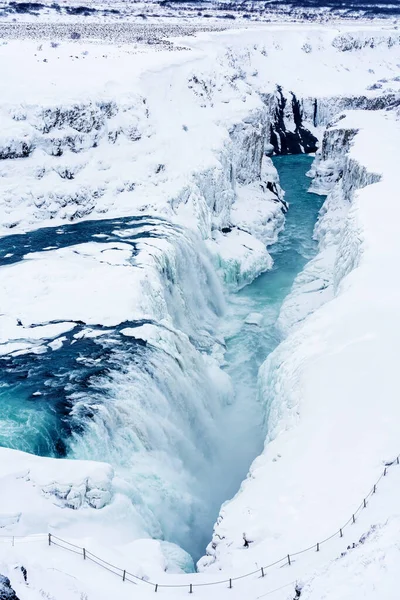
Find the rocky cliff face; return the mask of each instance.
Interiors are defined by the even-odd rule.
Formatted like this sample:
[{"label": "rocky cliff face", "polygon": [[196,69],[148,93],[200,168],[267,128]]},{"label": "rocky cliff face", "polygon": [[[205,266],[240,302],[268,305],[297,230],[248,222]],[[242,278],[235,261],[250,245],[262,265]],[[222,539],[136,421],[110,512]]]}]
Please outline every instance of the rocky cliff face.
[{"label": "rocky cliff face", "polygon": [[267,94],[262,97],[268,108],[269,116],[268,138],[274,153],[278,155],[306,153],[311,153],[316,151],[318,146],[318,139],[316,135],[310,131],[306,122],[302,100],[297,98],[294,92],[284,92],[281,86],[278,85],[275,94]]},{"label": "rocky cliff face", "polygon": [[269,152],[279,155],[305,153],[314,153],[321,145],[321,136],[324,128],[328,126],[341,112],[349,110],[380,110],[388,108],[394,108],[400,104],[399,94],[382,89],[381,95],[379,90],[387,84],[387,79],[375,83],[370,89],[378,92],[376,96],[359,95],[351,96],[332,96],[311,98],[296,94],[278,85],[274,94],[262,94],[262,98],[268,109],[268,121],[266,131],[268,141],[271,146]]}]

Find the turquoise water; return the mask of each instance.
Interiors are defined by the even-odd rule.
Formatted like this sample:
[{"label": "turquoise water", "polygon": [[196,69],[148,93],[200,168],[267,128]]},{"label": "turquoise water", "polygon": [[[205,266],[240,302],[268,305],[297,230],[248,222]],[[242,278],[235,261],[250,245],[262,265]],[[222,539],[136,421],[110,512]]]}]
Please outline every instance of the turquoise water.
[{"label": "turquoise water", "polygon": [[[242,472],[244,478],[252,461],[262,450],[265,438],[264,421],[260,405],[257,400],[257,380],[259,367],[276,347],[281,340],[276,324],[283,301],[290,291],[295,278],[317,251],[317,245],[313,238],[313,231],[324,197],[308,193],[310,179],[305,176],[312,163],[312,157],[305,155],[291,155],[273,158],[273,162],[278,171],[282,188],[286,191],[285,199],[289,204],[284,231],[280,233],[277,243],[270,247],[269,251],[274,261],[273,269],[261,275],[250,285],[244,288],[229,300],[228,327],[225,337],[227,345],[225,369],[232,379],[234,394],[230,421],[226,424],[235,436],[230,450],[236,466],[232,471],[231,495],[238,490],[238,472]],[[246,323],[246,317],[251,313],[257,313],[259,324]]]},{"label": "turquoise water", "polygon": [[281,186],[285,191],[285,199],[289,204],[289,210],[286,216],[285,228],[279,236],[277,243],[270,247],[269,251],[275,263],[272,270],[261,275],[249,286],[238,293],[238,298],[248,300],[255,310],[261,312],[266,309],[270,319],[268,326],[271,335],[276,336],[274,325],[283,301],[289,293],[295,278],[305,265],[317,253],[317,245],[313,238],[313,230],[321,207],[325,197],[309,193],[310,180],[306,175],[314,158],[305,155],[276,156],[273,160],[279,174]]}]

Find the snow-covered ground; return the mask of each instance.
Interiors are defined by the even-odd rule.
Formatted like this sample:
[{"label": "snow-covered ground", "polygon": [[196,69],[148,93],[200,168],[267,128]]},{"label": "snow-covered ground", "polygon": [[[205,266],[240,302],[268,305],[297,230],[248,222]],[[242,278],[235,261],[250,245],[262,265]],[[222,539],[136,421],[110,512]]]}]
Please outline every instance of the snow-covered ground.
[{"label": "snow-covered ground", "polygon": [[[94,540],[88,538],[70,539],[68,544],[54,537],[49,547],[47,535],[16,538],[10,536],[0,538],[0,570],[10,581],[19,598],[37,600],[45,597],[60,600],[89,598],[107,599],[112,593],[123,599],[132,597],[147,598],[156,591],[165,598],[183,598],[189,593],[191,583],[193,592],[197,597],[228,598],[259,598],[270,597],[280,600],[294,600],[297,590],[301,590],[301,596],[310,599],[347,600],[356,596],[371,600],[382,597],[393,600],[397,597],[398,531],[399,523],[398,494],[400,487],[400,472],[397,463],[387,468],[387,477],[381,477],[374,494],[369,497],[366,504],[357,514],[356,521],[343,528],[343,538],[339,533],[318,548],[315,544],[305,552],[291,558],[290,567],[285,557],[275,566],[265,569],[263,578],[261,568],[267,564],[261,561],[252,564],[252,574],[241,578],[245,571],[223,571],[215,574],[203,573],[186,575],[165,573],[169,563],[165,546],[160,549],[160,542],[152,540],[138,544],[134,542],[120,549],[96,546]],[[176,564],[177,555],[169,548],[172,561]],[[82,546],[88,550],[84,561]],[[229,581],[230,576],[240,576],[235,580]],[[125,568],[126,580],[122,581]]]},{"label": "snow-covered ground", "polygon": [[[212,33],[176,40],[179,52],[144,51],[142,46],[107,46],[101,43],[12,41],[0,46],[0,78],[8,83],[2,91],[0,165],[2,256],[0,314],[2,352],[9,361],[59,352],[67,343],[96,338],[122,324],[121,337],[167,356],[165,378],[179,403],[169,406],[145,377],[138,406],[130,404],[129,388],[139,379],[136,371],[126,371],[128,384],[116,376],[111,418],[99,402],[87,405],[85,394],[79,396],[75,411],[90,410],[86,435],[73,434],[72,457],[108,460],[116,464],[41,458],[1,448],[0,526],[8,536],[53,532],[82,546],[138,575],[189,584],[189,577],[169,572],[190,570],[190,558],[176,546],[147,538],[160,537],[185,499],[190,509],[181,519],[197,525],[204,472],[234,448],[215,445],[224,408],[229,402],[229,383],[222,369],[222,342],[215,334],[223,308],[221,282],[236,290],[272,266],[267,248],[283,225],[285,207],[275,170],[268,156],[272,132],[279,141],[293,137],[301,145],[303,130],[325,142],[313,169],[313,189],[329,193],[315,231],[321,250],[299,277],[281,311],[280,326],[286,337],[260,371],[260,395],[268,431],[265,452],[253,463],[250,475],[234,499],[223,506],[207,556],[199,563],[204,573],[191,577],[203,582],[248,572],[330,535],[353,511],[387,462],[398,454],[395,385],[398,292],[396,284],[396,159],[400,128],[396,106],[399,93],[400,36],[391,26],[344,26],[338,29],[301,25],[279,25]],[[109,597],[115,577],[60,550],[46,547],[46,541],[4,547],[0,572],[9,577],[22,598]],[[373,518],[390,521],[344,559],[320,567],[314,558],[296,568],[294,579],[310,578],[314,568],[322,569],[303,590],[313,599],[326,582],[343,579],[343,564],[359,573],[365,560],[379,560],[391,542],[398,518],[388,491],[376,516],[363,516],[356,535],[369,531]],[[20,250],[24,236],[42,226],[58,228],[61,237],[66,223],[94,222],[99,231],[72,242]],[[134,465],[142,480],[128,480],[132,465],[123,454],[133,439],[149,453]],[[147,222],[124,229],[120,223],[99,235],[102,220],[142,216]],[[248,597],[256,597],[268,590],[263,581],[253,580]],[[15,564],[25,565],[32,583],[27,589]],[[277,587],[290,584],[284,568],[271,583]],[[131,419],[137,409],[142,420],[154,414],[155,428]],[[144,587],[127,590],[120,581],[117,594],[146,593]],[[248,550],[241,549],[243,530],[253,542]],[[190,457],[192,471],[182,462],[179,450]],[[172,447],[166,433],[172,424],[176,441]],[[330,559],[340,555],[340,540],[335,542]],[[294,597],[294,586],[281,592],[281,598]],[[323,130],[345,108],[347,116]],[[196,398],[196,414],[190,415],[192,398]],[[166,460],[173,446],[178,455]],[[215,482],[224,475],[216,469]]]}]

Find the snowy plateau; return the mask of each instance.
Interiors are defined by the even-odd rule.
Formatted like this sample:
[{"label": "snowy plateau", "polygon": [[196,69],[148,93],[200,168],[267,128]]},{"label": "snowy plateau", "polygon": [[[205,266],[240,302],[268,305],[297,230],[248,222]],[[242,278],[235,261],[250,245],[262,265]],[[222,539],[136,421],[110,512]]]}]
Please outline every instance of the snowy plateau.
[{"label": "snowy plateau", "polygon": [[[0,564],[0,600],[104,600],[154,597],[181,598],[192,592],[196,597],[292,600],[398,600],[398,573],[400,554],[400,464],[400,406],[397,387],[400,289],[396,274],[400,260],[398,237],[400,113],[400,30],[395,22],[273,23],[176,33],[163,44],[108,42],[91,35],[33,39],[25,14],[17,37],[9,34],[0,44]],[[286,289],[280,278],[292,236],[303,226],[303,213],[313,202],[312,227],[298,259]],[[310,193],[285,186],[303,168]],[[275,285],[280,298],[265,302],[268,285]]]}]

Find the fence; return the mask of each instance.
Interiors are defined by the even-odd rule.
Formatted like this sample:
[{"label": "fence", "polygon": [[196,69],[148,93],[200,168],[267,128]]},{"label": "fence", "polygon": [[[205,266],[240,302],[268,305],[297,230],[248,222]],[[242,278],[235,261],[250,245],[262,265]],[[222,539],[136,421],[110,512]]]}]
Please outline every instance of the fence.
[{"label": "fence", "polygon": [[304,549],[294,553],[289,553],[272,563],[245,574],[217,581],[185,584],[160,584],[143,579],[126,570],[116,566],[102,559],[85,548],[76,545],[52,534],[40,534],[36,536],[7,536],[8,541],[12,540],[13,545],[19,541],[42,541],[47,537],[49,546],[56,546],[82,556],[84,560],[90,561],[96,564],[121,578],[123,582],[128,582],[137,585],[139,582],[153,587],[156,593],[163,588],[184,588],[188,589],[189,593],[193,593],[194,588],[217,585],[225,585],[229,588],[233,588],[233,582],[256,575],[260,577],[265,577],[268,570],[274,567],[287,565],[291,566],[292,562],[295,557],[307,552],[314,551],[319,552],[322,545],[331,540],[338,537],[342,538],[344,529],[356,522],[356,517],[363,509],[367,508],[367,500],[376,493],[378,485],[382,478],[387,475],[389,468],[400,463],[400,454],[391,462],[385,464],[383,472],[379,478],[346,523],[330,536]]}]

